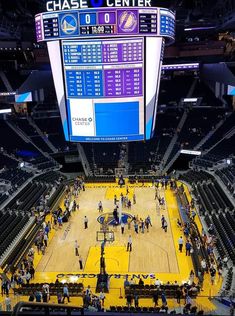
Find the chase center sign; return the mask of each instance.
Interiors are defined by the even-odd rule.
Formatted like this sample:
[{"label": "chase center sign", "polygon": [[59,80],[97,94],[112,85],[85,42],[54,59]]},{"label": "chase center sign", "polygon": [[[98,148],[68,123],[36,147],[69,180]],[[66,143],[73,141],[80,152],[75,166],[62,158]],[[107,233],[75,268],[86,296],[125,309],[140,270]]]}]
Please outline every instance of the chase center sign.
[{"label": "chase center sign", "polygon": [[54,11],[69,10],[73,10],[87,8],[111,7],[151,7],[152,5],[152,0],[53,0],[51,1],[47,1],[46,6],[47,11],[49,12]]}]

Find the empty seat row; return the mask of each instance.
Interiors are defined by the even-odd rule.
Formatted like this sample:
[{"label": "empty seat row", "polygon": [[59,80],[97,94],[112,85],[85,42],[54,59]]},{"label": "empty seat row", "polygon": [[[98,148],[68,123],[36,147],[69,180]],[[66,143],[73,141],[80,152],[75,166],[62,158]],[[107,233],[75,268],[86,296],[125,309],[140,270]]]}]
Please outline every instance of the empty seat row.
[{"label": "empty seat row", "polygon": [[127,313],[155,313],[153,314],[159,313],[161,308],[159,307],[139,307],[129,306],[131,307],[125,306],[110,306],[110,312]]},{"label": "empty seat row", "polygon": [[229,256],[233,262],[234,264],[235,262],[235,249],[234,247],[230,236],[228,236],[227,229],[226,231],[220,221],[214,213],[212,216],[212,220],[218,234],[224,246],[227,251]]},{"label": "empty seat row", "polygon": [[26,215],[23,216],[15,213],[16,212],[6,212],[0,219],[1,223],[0,228],[0,256],[2,255],[16,237],[18,234],[24,227],[27,223],[29,219],[30,218]]},{"label": "empty seat row", "polygon": [[60,178],[64,178],[59,172],[55,171],[51,171],[47,172],[38,176],[35,179],[34,177],[34,181],[50,183],[54,183],[54,182],[59,180]]}]

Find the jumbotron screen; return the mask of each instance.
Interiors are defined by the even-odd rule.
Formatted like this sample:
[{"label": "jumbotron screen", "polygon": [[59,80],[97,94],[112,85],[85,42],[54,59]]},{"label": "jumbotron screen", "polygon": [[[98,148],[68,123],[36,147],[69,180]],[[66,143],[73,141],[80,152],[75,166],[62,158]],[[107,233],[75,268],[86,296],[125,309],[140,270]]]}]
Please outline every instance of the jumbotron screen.
[{"label": "jumbotron screen", "polygon": [[129,40],[120,38],[119,40],[115,39],[111,39],[82,41],[62,41],[63,65],[66,85],[67,107],[69,121],[70,141],[95,141],[116,141],[124,137],[127,140],[144,140],[144,43],[143,38],[137,38]]},{"label": "jumbotron screen", "polygon": [[154,132],[161,67],[164,49],[165,36],[172,40],[174,35],[172,23],[174,16],[171,11],[160,8],[132,8],[96,8],[42,13],[36,16],[37,41],[47,41],[47,42],[55,86],[66,140],[74,142],[111,142],[134,141],[150,139]]}]

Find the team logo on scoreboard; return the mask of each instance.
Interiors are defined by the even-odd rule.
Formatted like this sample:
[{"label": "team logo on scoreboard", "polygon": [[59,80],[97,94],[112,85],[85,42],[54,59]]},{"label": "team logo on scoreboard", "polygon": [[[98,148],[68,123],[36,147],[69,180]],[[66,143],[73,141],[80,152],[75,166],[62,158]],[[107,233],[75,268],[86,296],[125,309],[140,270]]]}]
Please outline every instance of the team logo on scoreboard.
[{"label": "team logo on scoreboard", "polygon": [[77,23],[76,16],[75,16],[71,14],[65,14],[61,20],[61,30],[62,30],[64,34],[69,35],[74,35],[72,34],[76,33],[78,27]]},{"label": "team logo on scoreboard", "polygon": [[134,11],[128,11],[130,10],[126,11],[128,10],[121,12],[121,13],[118,20],[118,24],[119,30],[121,30],[123,32],[128,33],[132,32],[136,29],[137,25],[137,16]]}]

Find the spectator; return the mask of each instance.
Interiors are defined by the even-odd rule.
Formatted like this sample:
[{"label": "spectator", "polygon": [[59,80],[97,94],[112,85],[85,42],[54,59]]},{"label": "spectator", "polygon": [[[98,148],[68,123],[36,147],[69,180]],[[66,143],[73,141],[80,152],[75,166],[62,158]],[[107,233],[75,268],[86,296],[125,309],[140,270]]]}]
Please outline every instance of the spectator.
[{"label": "spectator", "polygon": [[211,284],[213,285],[215,280],[216,272],[215,268],[212,266],[211,266],[209,271],[210,273],[211,280]]},{"label": "spectator", "polygon": [[179,239],[178,238],[179,251],[182,252],[184,240],[183,242],[183,239],[181,235]]},{"label": "spectator", "polygon": [[204,258],[201,260],[201,265],[203,275],[207,270],[207,266],[206,261]]},{"label": "spectator", "polygon": [[158,306],[159,292],[157,289],[155,292],[154,290],[153,297],[154,307]]},{"label": "spectator", "polygon": [[62,302],[64,303],[65,299],[66,297],[69,304],[70,301],[69,294],[68,286],[65,284],[63,288],[63,298]]},{"label": "spectator", "polygon": [[144,286],[144,282],[140,277],[139,281],[139,285]]},{"label": "spectator", "polygon": [[192,247],[190,241],[189,243],[188,239],[185,245],[186,251],[186,256],[190,256],[191,250]]},{"label": "spectator", "polygon": [[33,302],[35,300],[35,296],[34,296],[33,292],[32,292],[29,297],[29,302]]},{"label": "spectator", "polygon": [[162,305],[162,306],[166,307],[167,305],[167,301],[165,292],[163,291],[161,295]]},{"label": "spectator", "polygon": [[176,299],[178,304],[180,304],[180,301],[182,297],[183,293],[182,292],[182,288],[180,287],[178,287],[176,291]]},{"label": "spectator", "polygon": [[104,306],[105,295],[103,291],[103,289],[100,293],[99,298],[102,303],[102,306]]},{"label": "spectator", "polygon": [[128,280],[128,276],[127,276],[124,282],[124,288],[128,287],[130,284]]},{"label": "spectator", "polygon": [[11,300],[8,294],[5,299],[6,311],[9,312],[12,310],[11,305]]},{"label": "spectator", "polygon": [[37,303],[41,303],[42,299],[42,295],[41,291],[36,291],[35,296],[36,301]]},{"label": "spectator", "polygon": [[59,291],[57,294],[57,300],[58,304],[61,304],[62,302],[62,295]]},{"label": "spectator", "polygon": [[154,283],[155,285],[159,287],[161,285],[161,281],[158,279],[156,279]]},{"label": "spectator", "polygon": [[127,302],[127,306],[130,307],[131,307],[132,303],[132,298],[131,294],[127,294],[126,298]]},{"label": "spectator", "polygon": [[137,294],[135,292],[134,297],[134,302],[135,308],[139,307],[139,298]]}]

